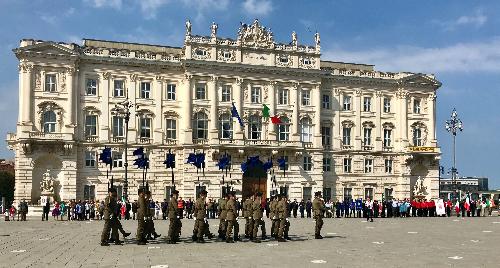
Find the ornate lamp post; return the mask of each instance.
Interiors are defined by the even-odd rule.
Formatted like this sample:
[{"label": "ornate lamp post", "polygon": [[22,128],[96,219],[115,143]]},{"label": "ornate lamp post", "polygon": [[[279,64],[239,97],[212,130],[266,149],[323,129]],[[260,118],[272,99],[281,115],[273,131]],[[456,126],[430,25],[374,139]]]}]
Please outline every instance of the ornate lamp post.
[{"label": "ornate lamp post", "polygon": [[129,101],[127,97],[127,99],[121,103],[115,104],[115,106],[112,110],[112,114],[115,115],[123,117],[125,122],[125,133],[124,146],[125,150],[124,161],[125,172],[123,190],[123,195],[126,200],[128,200],[128,127],[131,113],[130,110],[134,105],[131,101]]},{"label": "ornate lamp post", "polygon": [[452,152],[453,156],[453,165],[451,169],[452,175],[452,181],[454,186],[455,194],[456,196],[457,192],[457,186],[456,182],[457,178],[456,157],[456,136],[458,131],[462,131],[463,129],[463,125],[462,121],[458,118],[458,115],[455,108],[454,108],[452,112],[451,117],[450,119],[446,121],[446,130],[452,134],[453,138],[453,148]]}]

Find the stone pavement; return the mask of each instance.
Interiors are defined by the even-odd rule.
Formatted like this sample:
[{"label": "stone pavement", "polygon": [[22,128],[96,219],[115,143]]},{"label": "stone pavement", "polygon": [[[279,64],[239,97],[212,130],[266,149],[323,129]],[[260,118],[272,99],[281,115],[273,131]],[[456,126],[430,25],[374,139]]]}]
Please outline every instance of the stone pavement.
[{"label": "stone pavement", "polygon": [[[500,216],[475,218],[411,218],[377,219],[372,223],[368,223],[362,219],[325,219],[323,231],[324,240],[313,240],[314,222],[310,219],[291,219],[290,235],[294,241],[282,243],[271,240],[258,244],[243,241],[233,244],[212,240],[204,244],[190,242],[193,224],[193,220],[183,219],[182,242],[176,245],[166,245],[167,221],[155,221],[156,228],[162,237],[146,246],[139,246],[135,244],[136,221],[122,221],[124,228],[133,233],[123,246],[100,247],[99,240],[103,224],[99,221],[85,222],[54,222],[51,217],[50,222],[43,222],[38,219],[31,218],[26,222],[8,222],[0,221],[0,267],[199,267],[409,267],[500,267],[499,243],[500,239]],[[210,220],[212,234],[217,232],[218,220]],[[244,228],[244,222],[240,219],[240,229]],[[270,222],[265,222],[269,232]]]}]

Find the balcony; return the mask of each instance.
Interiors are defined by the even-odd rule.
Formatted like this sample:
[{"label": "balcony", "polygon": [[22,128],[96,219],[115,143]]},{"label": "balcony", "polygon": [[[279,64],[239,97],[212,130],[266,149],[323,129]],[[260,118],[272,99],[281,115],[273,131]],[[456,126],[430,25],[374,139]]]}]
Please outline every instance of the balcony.
[{"label": "balcony", "polygon": [[208,144],[208,140],[206,139],[193,139],[193,144],[198,145],[204,145]]},{"label": "balcony", "polygon": [[353,146],[351,145],[341,145],[341,149],[344,150],[352,150],[353,148]]},{"label": "balcony", "polygon": [[148,137],[140,137],[137,139],[137,143],[140,144],[151,144],[153,139]]},{"label": "balcony", "polygon": [[115,143],[124,143],[125,141],[125,137],[118,136],[114,136],[113,138],[112,136],[112,142]]},{"label": "balcony", "polygon": [[393,147],[391,146],[385,146],[381,149],[385,152],[392,152],[393,151]]},{"label": "balcony", "polygon": [[268,140],[245,140],[244,143],[244,145],[265,146],[271,146],[273,142],[274,141]]},{"label": "balcony", "polygon": [[374,147],[370,145],[363,145],[362,148],[364,151],[372,151]]},{"label": "balcony", "polygon": [[177,145],[177,140],[173,139],[165,139],[164,144],[167,145],[172,146]]},{"label": "balcony", "polygon": [[32,131],[28,132],[28,137],[29,139],[42,140],[50,141],[67,140],[73,140],[73,134],[71,133],[55,133],[57,132],[48,133],[36,131]]},{"label": "balcony", "polygon": [[311,142],[302,142],[302,147],[305,148],[311,148],[313,147],[313,143]]},{"label": "balcony", "polygon": [[99,138],[98,136],[93,136],[94,135],[90,136],[86,136],[85,139],[87,142],[97,142]]}]

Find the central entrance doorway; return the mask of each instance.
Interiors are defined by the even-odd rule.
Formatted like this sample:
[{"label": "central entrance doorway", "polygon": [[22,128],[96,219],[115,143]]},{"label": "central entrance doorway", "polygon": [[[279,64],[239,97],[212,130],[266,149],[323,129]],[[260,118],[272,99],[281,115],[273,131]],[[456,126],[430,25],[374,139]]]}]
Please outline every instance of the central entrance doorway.
[{"label": "central entrance doorway", "polygon": [[256,192],[260,192],[263,194],[262,198],[266,198],[267,192],[267,174],[262,167],[257,166],[255,167],[251,167],[246,170],[243,174],[242,191],[242,196],[245,197],[253,196]]}]

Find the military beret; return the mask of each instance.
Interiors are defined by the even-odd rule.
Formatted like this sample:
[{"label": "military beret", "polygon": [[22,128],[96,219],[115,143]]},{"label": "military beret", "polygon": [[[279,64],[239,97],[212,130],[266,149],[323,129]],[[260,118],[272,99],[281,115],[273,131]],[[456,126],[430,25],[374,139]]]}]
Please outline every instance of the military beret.
[{"label": "military beret", "polygon": [[173,189],[172,194],[179,194],[179,191],[175,190],[174,191]]},{"label": "military beret", "polygon": [[138,190],[138,194],[140,194],[144,192],[144,189],[143,188],[139,188]]},{"label": "military beret", "polygon": [[321,196],[322,194],[322,192],[320,191],[316,192],[315,191],[315,196]]},{"label": "military beret", "polygon": [[146,193],[147,194],[151,194],[151,191],[150,190],[146,190],[145,194]]}]

